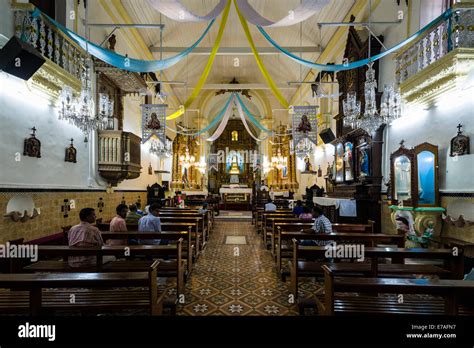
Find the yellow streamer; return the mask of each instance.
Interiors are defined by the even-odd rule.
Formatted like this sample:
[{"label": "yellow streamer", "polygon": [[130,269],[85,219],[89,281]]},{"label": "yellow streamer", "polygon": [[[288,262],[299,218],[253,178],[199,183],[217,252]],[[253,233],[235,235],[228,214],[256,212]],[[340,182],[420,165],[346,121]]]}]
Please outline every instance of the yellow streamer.
[{"label": "yellow streamer", "polygon": [[167,120],[171,120],[179,117],[183,115],[186,108],[188,108],[196,98],[200,92],[206,81],[213,65],[214,61],[220,45],[221,41],[226,25],[231,4],[231,0],[228,0],[227,4],[223,12],[223,14],[216,40],[213,47],[209,58],[205,68],[201,76],[192,93],[186,101],[184,107],[180,107],[180,109],[174,113],[166,117]]},{"label": "yellow streamer", "polygon": [[234,4],[242,26],[256,61],[259,68],[266,81],[273,93],[280,103],[284,108],[288,108],[289,104],[283,96],[276,85],[272,78],[269,74],[264,65],[259,55],[255,45],[252,38],[247,22],[241,13],[239,9],[236,1],[234,0]]}]

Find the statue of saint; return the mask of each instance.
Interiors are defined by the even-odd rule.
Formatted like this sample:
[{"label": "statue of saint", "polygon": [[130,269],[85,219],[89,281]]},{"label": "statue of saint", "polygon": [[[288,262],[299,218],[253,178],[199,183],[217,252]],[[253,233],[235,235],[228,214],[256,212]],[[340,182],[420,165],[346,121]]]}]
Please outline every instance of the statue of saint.
[{"label": "statue of saint", "polygon": [[312,129],[311,124],[309,120],[307,115],[303,114],[301,119],[300,123],[297,128],[297,131],[300,132],[306,133],[311,131]]},{"label": "statue of saint", "polygon": [[311,172],[312,170],[312,168],[309,157],[305,157],[304,161],[305,163],[305,172]]}]

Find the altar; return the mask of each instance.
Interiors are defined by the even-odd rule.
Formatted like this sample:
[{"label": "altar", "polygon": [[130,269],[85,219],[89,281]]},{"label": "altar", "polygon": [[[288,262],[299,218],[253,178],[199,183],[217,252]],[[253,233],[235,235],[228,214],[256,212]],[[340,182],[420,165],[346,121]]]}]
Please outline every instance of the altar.
[{"label": "altar", "polygon": [[251,202],[252,194],[252,189],[247,187],[221,187],[219,191],[222,199],[223,205],[224,210],[228,209],[237,210],[249,210]]}]

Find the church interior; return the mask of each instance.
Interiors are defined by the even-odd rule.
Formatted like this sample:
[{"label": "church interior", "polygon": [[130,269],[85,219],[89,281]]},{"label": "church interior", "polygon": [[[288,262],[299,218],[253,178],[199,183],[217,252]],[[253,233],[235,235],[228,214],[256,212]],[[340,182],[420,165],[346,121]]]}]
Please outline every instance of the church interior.
[{"label": "church interior", "polygon": [[0,211],[0,316],[274,316],[316,317],[331,316],[474,316],[474,155],[470,139],[474,131],[474,3],[469,0],[138,0],[0,0]]}]

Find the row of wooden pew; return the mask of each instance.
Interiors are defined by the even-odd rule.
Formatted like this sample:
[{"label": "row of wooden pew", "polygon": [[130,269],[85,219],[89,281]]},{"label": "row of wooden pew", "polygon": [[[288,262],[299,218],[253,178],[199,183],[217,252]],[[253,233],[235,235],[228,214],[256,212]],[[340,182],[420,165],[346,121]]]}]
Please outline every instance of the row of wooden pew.
[{"label": "row of wooden pew", "polygon": [[[138,232],[136,226],[130,225],[127,232],[108,232],[107,223],[97,223],[105,242],[115,238],[126,245],[106,245],[102,247],[88,248],[71,247],[64,245],[38,245],[39,260],[33,263],[20,259],[14,260],[10,268],[14,273],[0,275],[0,288],[12,291],[0,291],[0,313],[8,312],[19,313],[23,312],[35,315],[54,313],[60,310],[80,310],[83,314],[126,309],[147,309],[150,315],[161,315],[164,308],[168,308],[174,315],[177,301],[184,291],[184,284],[209,236],[212,231],[213,219],[212,212],[201,214],[195,210],[187,209],[165,208],[161,213],[163,233],[149,232]],[[157,277],[175,278],[177,286],[176,293],[176,300],[166,300],[164,294],[158,294]],[[69,266],[68,258],[73,256],[92,256],[96,258],[96,265],[85,268],[74,268]],[[133,239],[154,239],[169,240],[169,245],[129,245],[128,241]],[[103,264],[103,258],[113,256],[116,260]],[[135,290],[129,289],[136,286]]]},{"label": "row of wooden pew", "polygon": [[[302,299],[298,301],[300,314],[304,314],[306,308],[311,307],[323,315],[372,313],[384,314],[474,314],[473,304],[466,300],[467,294],[474,289],[474,282],[462,280],[464,268],[464,257],[462,249],[440,249],[404,248],[405,236],[401,234],[388,234],[374,233],[374,223],[370,221],[366,224],[333,224],[333,234],[317,234],[309,232],[315,220],[303,221],[295,217],[289,210],[278,210],[273,212],[257,211],[255,221],[257,232],[261,234],[265,246],[270,249],[274,258],[278,275],[285,281],[290,278],[289,293],[294,300],[298,298],[298,290],[299,278],[304,277],[324,278],[324,293],[316,294],[310,299]],[[328,249],[337,245],[356,246],[364,246],[363,253],[365,262],[360,262],[353,258],[340,259],[327,257]],[[433,295],[429,299],[415,301],[409,297],[404,303],[403,294],[414,294]],[[302,246],[302,240],[311,241],[336,243],[324,246]]]}]

